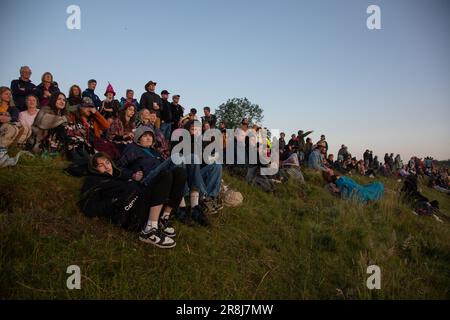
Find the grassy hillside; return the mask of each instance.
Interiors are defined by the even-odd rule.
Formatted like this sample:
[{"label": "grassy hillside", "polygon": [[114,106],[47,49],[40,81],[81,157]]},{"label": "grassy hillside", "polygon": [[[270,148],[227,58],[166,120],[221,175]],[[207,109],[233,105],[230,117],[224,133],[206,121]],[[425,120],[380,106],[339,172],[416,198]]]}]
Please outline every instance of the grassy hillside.
[{"label": "grassy hillside", "polygon": [[[365,206],[335,198],[323,188],[321,178],[310,171],[305,173],[307,184],[302,190],[292,183],[278,186],[273,196],[266,194],[240,180],[226,176],[225,181],[244,195],[244,205],[238,208],[225,208],[221,214],[212,218],[212,226],[208,228],[186,226],[177,224],[177,248],[170,250],[164,250],[139,242],[136,235],[128,233],[102,220],[86,218],[75,208],[82,180],[65,175],[62,170],[67,164],[61,160],[49,160],[22,158],[18,166],[0,170],[0,298],[39,299],[120,299],[361,299],[450,298],[450,225],[436,222],[433,218],[414,216],[408,207],[400,203],[396,191],[400,185],[394,180],[384,181],[388,190],[382,202]],[[366,287],[366,267],[376,263],[382,270],[382,289],[370,291]],[[66,286],[66,267],[74,264],[80,266],[82,274],[82,290],[68,290]],[[450,198],[423,186],[425,194],[440,201],[443,211],[450,213]]]}]

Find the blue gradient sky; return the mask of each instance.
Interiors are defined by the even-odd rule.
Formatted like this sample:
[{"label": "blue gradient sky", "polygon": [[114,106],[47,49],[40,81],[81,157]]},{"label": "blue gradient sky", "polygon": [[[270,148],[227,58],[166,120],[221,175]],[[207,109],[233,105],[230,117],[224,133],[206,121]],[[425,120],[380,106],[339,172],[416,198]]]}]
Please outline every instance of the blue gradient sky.
[{"label": "blue gradient sky", "polygon": [[[414,154],[422,157],[429,155],[439,159],[450,159],[450,116],[450,1],[395,0],[305,1],[199,1],[81,1],[18,1],[1,2],[0,23],[2,34],[2,51],[0,63],[0,85],[9,85],[11,80],[17,78],[20,65],[29,65],[33,71],[32,81],[37,85],[43,72],[51,71],[65,93],[72,84],[78,84],[84,89],[89,78],[98,80],[98,94],[102,97],[109,80],[121,98],[127,88],[133,88],[139,98],[148,79],[158,81],[157,91],[164,89],[180,94],[182,106],[201,108],[206,105],[214,108],[231,97],[246,97],[264,109],[264,125],[270,128],[280,128],[289,135],[299,129],[316,130],[312,136],[315,143],[322,133],[326,135],[332,152],[336,154],[340,144],[345,143],[353,154],[360,157],[368,147],[381,157],[387,152],[400,153],[404,159]],[[66,7],[74,3],[81,7],[82,30],[67,30],[66,25]],[[367,8],[371,3],[381,6],[382,31],[366,29]]]}]

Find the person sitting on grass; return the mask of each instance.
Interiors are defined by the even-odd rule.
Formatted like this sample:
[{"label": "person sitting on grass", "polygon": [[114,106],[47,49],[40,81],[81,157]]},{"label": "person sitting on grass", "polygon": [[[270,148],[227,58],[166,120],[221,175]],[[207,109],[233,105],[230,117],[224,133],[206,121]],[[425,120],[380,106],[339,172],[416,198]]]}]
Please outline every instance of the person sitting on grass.
[{"label": "person sitting on grass", "polygon": [[150,119],[150,110],[146,108],[143,108],[141,111],[140,110],[136,119],[136,123],[135,124],[136,128],[142,125],[153,126]]},{"label": "person sitting on grass", "polygon": [[329,168],[334,169],[336,168],[336,164],[334,158],[334,154],[328,154],[327,158],[325,160],[325,165]]},{"label": "person sitting on grass", "polygon": [[[196,188],[199,192],[203,189],[201,193],[200,207],[205,211],[212,213],[216,213],[222,209],[218,199],[222,177],[222,164],[218,164],[215,160],[210,163],[206,163],[202,160],[202,164],[196,165],[195,164],[187,165],[188,176],[192,178],[192,174],[198,178],[190,180],[191,184],[190,183],[191,190]],[[187,123],[185,127],[189,132],[191,136],[191,148],[195,142],[195,139],[201,139],[202,125],[200,121],[196,120]],[[207,157],[211,160],[215,159],[216,154],[211,154]],[[202,151],[209,143],[204,141],[202,144]],[[206,130],[209,130],[208,124],[205,120]],[[211,143],[216,139],[212,136]]]},{"label": "person sitting on grass", "polygon": [[98,111],[102,105],[102,101],[100,99],[96,93],[95,95],[95,90],[97,85],[97,81],[94,79],[90,79],[88,82],[88,87],[82,94],[82,98],[87,97],[91,99],[95,107],[96,107]]},{"label": "person sitting on grass", "polygon": [[127,102],[124,107],[119,113],[119,117],[113,119],[112,123],[107,132],[107,136],[108,140],[114,143],[118,149],[121,154],[127,144],[132,143],[135,129],[136,107],[132,104]]},{"label": "person sitting on grass", "polygon": [[12,92],[14,105],[16,106],[19,111],[26,111],[25,98],[30,94],[34,94],[36,90],[36,86],[32,82],[30,78],[33,71],[27,66],[22,66],[20,69],[20,78],[12,81],[10,87]]},{"label": "person sitting on grass", "polygon": [[280,158],[280,160],[282,164],[287,163],[288,166],[291,163],[295,163],[299,165],[299,162],[297,154],[295,153],[293,149],[295,147],[291,144],[287,144],[284,149],[282,153],[281,151]]},{"label": "person sitting on grass", "polygon": [[136,111],[137,113],[140,109],[140,106],[138,101],[134,97],[134,91],[131,89],[127,89],[126,92],[126,97],[122,97],[120,100],[120,103],[122,110],[128,102],[135,106]]},{"label": "person sitting on grass", "polygon": [[419,191],[418,184],[418,177],[415,175],[409,175],[404,181],[400,193],[400,197],[403,202],[412,208],[414,214],[422,216],[425,215],[433,216],[437,221],[441,222],[445,221],[450,222],[450,218],[439,210],[439,202],[436,200],[431,201]]},{"label": "person sitting on grass", "polygon": [[40,106],[44,106],[48,105],[51,95],[57,94],[60,90],[59,89],[54,83],[53,79],[53,75],[49,72],[45,72],[42,76],[41,79],[42,82],[36,88],[34,92],[34,93],[39,99],[39,104]]},{"label": "person sitting on grass", "polygon": [[130,176],[116,167],[112,159],[106,153],[96,153],[89,162],[89,174],[86,178],[82,187],[79,205],[82,212],[89,217],[98,216],[110,219],[113,223],[131,231],[139,232],[139,240],[156,246],[160,248],[172,248],[176,246],[175,237],[175,229],[170,225],[169,218],[172,211],[180,202],[185,183],[186,177],[184,170],[162,171],[153,179],[151,184],[142,184],[143,172],[139,171]]},{"label": "person sitting on grass", "polygon": [[362,160],[361,160],[357,162],[357,169],[360,175],[363,176],[367,176],[373,178],[374,178],[376,174],[375,173],[373,170],[368,168],[368,162],[366,162]]},{"label": "person sitting on grass", "polygon": [[[191,120],[186,123],[185,128],[189,133],[190,137],[190,152],[184,149],[177,155],[190,162],[185,164],[187,175],[187,186],[185,196],[189,196],[190,200],[190,211],[186,206],[184,202],[180,204],[180,209],[177,213],[177,219],[186,224],[191,225],[193,220],[203,226],[209,225],[209,220],[206,214],[208,212],[212,214],[216,213],[223,208],[218,201],[218,197],[220,190],[222,174],[222,165],[214,162],[210,163],[205,163],[194,154],[194,145],[197,144],[200,151],[204,146],[201,134],[202,126],[200,121],[196,120]],[[178,139],[182,129],[174,130],[174,139]],[[174,145],[178,144],[174,141]]]},{"label": "person sitting on grass", "polygon": [[102,104],[100,110],[101,115],[111,124],[113,121],[113,119],[117,118],[119,114],[120,106],[121,108],[119,101],[115,99],[114,98],[116,94],[111,84],[108,84],[107,88],[104,95],[105,95],[106,99],[102,101]]},{"label": "person sitting on grass", "polygon": [[293,150],[295,151],[293,152],[297,152],[298,150],[299,144],[297,140],[297,137],[294,133],[293,135],[292,133],[291,138],[288,142],[288,145],[291,145]]},{"label": "person sitting on grass", "polygon": [[94,104],[90,98],[84,96],[83,103],[79,106],[77,111],[69,115],[66,127],[67,141],[67,148],[69,160],[76,162],[79,160],[83,162],[87,159],[89,155],[93,155],[97,151],[107,153],[111,158],[115,159],[120,156],[119,152],[114,144],[101,137],[102,133],[109,128],[109,123],[97,110]]},{"label": "person sitting on grass", "polygon": [[149,110],[144,108],[139,112],[139,116],[136,122],[136,128],[137,128],[143,125],[151,128],[155,135],[155,142],[153,148],[161,155],[163,159],[167,159],[170,155],[170,146],[169,141],[165,139],[164,135],[161,130],[156,127],[157,122],[157,118],[155,110]]},{"label": "person sitting on grass", "polygon": [[407,165],[405,165],[399,170],[399,174],[398,172],[400,178],[405,178],[409,176],[410,174],[407,170]]},{"label": "person sitting on grass", "polygon": [[331,188],[334,193],[338,193],[343,199],[351,200],[354,199],[362,203],[367,203],[371,201],[377,201],[381,199],[384,193],[384,185],[380,182],[375,182],[365,185],[361,185],[357,183],[352,179],[348,177],[331,174],[323,170],[322,175],[324,179],[327,183],[331,184]]},{"label": "person sitting on grass", "polygon": [[316,147],[311,153],[309,156],[308,162],[308,166],[313,169],[317,171],[327,171],[331,173],[332,173],[332,169],[328,168],[325,163],[326,163],[324,157],[326,150],[326,145],[323,141],[319,141],[316,146]]},{"label": "person sitting on grass", "polygon": [[29,128],[30,131],[36,117],[39,111],[38,105],[39,101],[37,97],[33,94],[26,96],[26,102],[27,110],[23,111],[19,113],[19,120],[21,124],[25,127]]},{"label": "person sitting on grass", "polygon": [[32,125],[33,137],[33,146],[32,151],[36,153],[43,152],[51,154],[64,152],[67,135],[66,137],[65,127],[68,121],[67,117],[68,117],[66,105],[66,96],[60,92],[51,96],[48,105],[41,108],[38,113]]},{"label": "person sitting on grass", "polygon": [[139,127],[140,125],[144,125],[152,127],[153,130],[159,130],[159,125],[156,111],[144,108],[140,111],[138,119],[136,121],[136,127]]},{"label": "person sitting on grass", "polygon": [[31,133],[30,128],[22,125],[19,121],[19,110],[13,105],[12,98],[11,90],[6,87],[0,87],[0,147],[7,148],[14,144],[24,145]]},{"label": "person sitting on grass", "polygon": [[428,186],[438,191],[443,193],[450,194],[450,187],[448,174],[447,170],[443,169],[442,169],[438,172],[432,173],[428,179]]},{"label": "person sitting on grass", "polygon": [[75,112],[80,104],[82,104],[82,100],[81,89],[78,85],[72,85],[69,90],[69,95],[67,101],[67,107],[69,112]]},{"label": "person sitting on grass", "polygon": [[[132,144],[126,146],[121,157],[117,162],[117,165],[129,176],[137,173],[138,172],[142,172],[145,177],[144,182],[147,183],[153,179],[153,177],[163,170],[167,170],[171,171],[176,170],[176,172],[182,170],[186,177],[186,169],[181,167],[176,166],[172,163],[171,158],[164,160],[160,153],[154,148],[155,142],[155,134],[151,127],[145,126],[141,126],[136,129]],[[185,203],[181,196],[178,204],[184,209],[179,209],[184,212]],[[174,178],[175,180],[177,176],[175,173]],[[183,191],[186,189],[183,186]]]}]

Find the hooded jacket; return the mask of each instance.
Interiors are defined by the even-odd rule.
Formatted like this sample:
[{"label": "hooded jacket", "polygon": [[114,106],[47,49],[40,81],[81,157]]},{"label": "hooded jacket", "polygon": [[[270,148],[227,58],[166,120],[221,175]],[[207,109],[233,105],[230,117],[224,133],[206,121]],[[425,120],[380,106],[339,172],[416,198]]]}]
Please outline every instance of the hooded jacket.
[{"label": "hooded jacket", "polygon": [[127,145],[124,150],[121,158],[117,161],[117,165],[122,168],[123,172],[128,176],[130,176],[135,172],[140,171],[144,171],[144,176],[148,175],[148,174],[162,163],[162,159],[160,154],[152,148],[146,148],[140,145],[139,142],[140,137],[145,133],[148,132],[152,133],[155,142],[155,134],[153,130],[149,127],[145,126],[141,126],[136,129],[133,141],[133,143]]},{"label": "hooded jacket", "polygon": [[131,177],[125,174],[112,163],[113,169],[113,174],[101,173],[94,169],[93,158],[92,156],[88,164],[88,170],[89,174],[84,181],[81,191],[81,198],[78,203],[81,211],[86,215],[91,217],[98,216],[110,216],[115,209],[114,205],[123,198],[139,189],[139,185],[134,182],[129,180]]}]

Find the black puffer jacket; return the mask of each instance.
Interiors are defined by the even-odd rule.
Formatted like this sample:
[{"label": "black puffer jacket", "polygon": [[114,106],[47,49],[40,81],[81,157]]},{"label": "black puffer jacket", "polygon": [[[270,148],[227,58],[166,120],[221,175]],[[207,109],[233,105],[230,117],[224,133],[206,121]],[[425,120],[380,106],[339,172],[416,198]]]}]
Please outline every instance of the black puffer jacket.
[{"label": "black puffer jacket", "polygon": [[129,177],[123,175],[121,170],[119,170],[113,163],[113,174],[112,176],[106,173],[102,174],[95,170],[91,159],[88,170],[89,174],[85,180],[81,190],[81,198],[79,202],[80,210],[86,215],[91,217],[98,216],[103,216],[111,218],[117,208],[127,201],[135,194],[139,193],[140,189],[139,184],[133,181],[129,181]]}]

